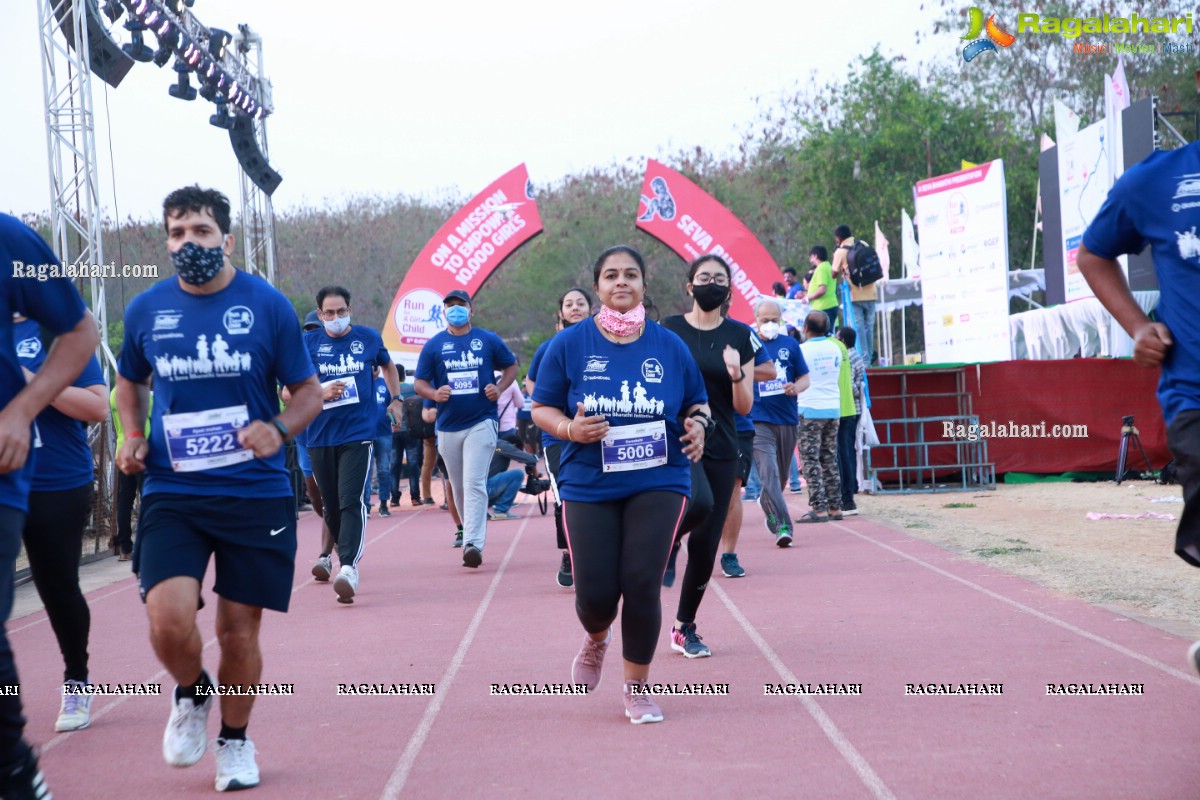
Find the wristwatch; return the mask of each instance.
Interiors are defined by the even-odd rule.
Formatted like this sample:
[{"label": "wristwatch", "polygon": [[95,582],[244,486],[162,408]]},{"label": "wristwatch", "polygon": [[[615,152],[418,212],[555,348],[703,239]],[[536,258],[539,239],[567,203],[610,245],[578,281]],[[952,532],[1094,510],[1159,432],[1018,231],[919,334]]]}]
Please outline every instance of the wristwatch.
[{"label": "wristwatch", "polygon": [[391,398],[392,402],[399,402],[403,403],[403,397],[400,395],[396,395]]}]

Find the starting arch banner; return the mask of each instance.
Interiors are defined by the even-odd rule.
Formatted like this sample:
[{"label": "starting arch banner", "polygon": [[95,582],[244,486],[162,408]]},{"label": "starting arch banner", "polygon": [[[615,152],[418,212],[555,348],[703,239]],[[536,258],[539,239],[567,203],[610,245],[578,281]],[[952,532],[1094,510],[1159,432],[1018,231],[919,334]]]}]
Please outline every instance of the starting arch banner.
[{"label": "starting arch banner", "polygon": [[411,373],[414,369],[424,343],[445,328],[442,299],[450,290],[463,289],[474,298],[487,279],[504,260],[526,242],[542,232],[542,224],[525,164],[521,164],[496,180],[460,209],[425,246],[406,274],[395,296],[382,331],[384,343],[394,358]]},{"label": "starting arch banner", "polygon": [[772,283],[784,280],[782,272],[768,251],[744,223],[727,208],[683,175],[656,161],[648,160],[636,225],[662,242],[688,263],[703,254],[716,253],[731,267],[732,283],[730,317],[748,323],[754,320],[753,305],[760,295],[772,296]]}]

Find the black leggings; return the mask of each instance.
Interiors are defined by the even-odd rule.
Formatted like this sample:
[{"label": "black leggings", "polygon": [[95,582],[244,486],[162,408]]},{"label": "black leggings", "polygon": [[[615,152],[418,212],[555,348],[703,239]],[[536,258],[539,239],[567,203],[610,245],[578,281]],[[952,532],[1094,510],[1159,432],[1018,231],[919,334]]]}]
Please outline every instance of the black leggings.
[{"label": "black leggings", "polygon": [[117,469],[116,473],[117,491],[117,542],[120,553],[125,554],[131,554],[133,549],[132,514],[137,494],[141,491],[144,478],[144,472],[129,476]]},{"label": "black leggings", "polygon": [[29,511],[24,524],[23,538],[33,580],[57,639],[65,664],[64,680],[88,681],[88,643],[90,628],[90,611],[79,585],[79,568],[84,530],[91,510],[93,487],[90,483],[77,489],[49,492],[30,492]]},{"label": "black leggings", "polygon": [[713,570],[731,500],[737,469],[737,459],[718,460],[705,457],[697,464],[692,465],[692,498],[683,523],[689,528],[681,527],[679,537],[688,532],[688,559],[682,582],[676,619],[683,623],[693,623]]},{"label": "black leggings", "polygon": [[[561,444],[553,444],[544,448],[544,452],[548,473],[557,481],[560,466]],[[554,507],[554,513],[556,529],[557,547],[561,550],[567,550],[568,546],[564,528],[562,504],[557,502]]]},{"label": "black leggings", "polygon": [[599,633],[608,629],[616,618],[618,603],[624,597],[621,618],[624,659],[636,664],[649,665],[653,658],[662,621],[660,594],[662,580],[674,535],[683,514],[686,498],[675,492],[651,491],[620,500],[600,503],[564,502],[564,522],[571,553],[578,618],[588,633]]},{"label": "black leggings", "polygon": [[371,441],[357,441],[335,446],[308,447],[313,467],[313,473],[321,493],[324,506],[323,518],[337,546],[339,564],[357,567],[362,555],[368,509],[364,501],[364,492],[368,480],[373,448]]}]

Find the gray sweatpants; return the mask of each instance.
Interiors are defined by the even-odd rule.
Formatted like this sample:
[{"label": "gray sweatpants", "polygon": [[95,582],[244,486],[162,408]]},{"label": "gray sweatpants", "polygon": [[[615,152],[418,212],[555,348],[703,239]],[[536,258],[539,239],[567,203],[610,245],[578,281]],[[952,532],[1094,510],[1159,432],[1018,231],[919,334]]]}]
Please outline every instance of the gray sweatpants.
[{"label": "gray sweatpants", "polygon": [[778,425],[755,422],[754,459],[762,485],[760,504],[764,512],[769,530],[774,534],[783,526],[792,531],[793,523],[782,490],[788,473],[792,455],[796,445],[798,430],[796,425]]},{"label": "gray sweatpants", "polygon": [[454,501],[463,525],[463,545],[473,545],[482,551],[485,543],[488,501],[487,478],[490,464],[495,454],[497,437],[497,420],[483,421],[468,429],[453,432],[437,431],[438,450],[446,466],[453,491]]}]

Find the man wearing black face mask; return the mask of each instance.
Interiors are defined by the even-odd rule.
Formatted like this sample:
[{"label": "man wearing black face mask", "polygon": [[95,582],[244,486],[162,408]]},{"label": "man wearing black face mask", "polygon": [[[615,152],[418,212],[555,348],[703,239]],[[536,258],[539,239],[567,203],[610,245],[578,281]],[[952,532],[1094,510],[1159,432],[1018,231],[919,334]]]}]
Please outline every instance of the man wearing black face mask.
[{"label": "man wearing black face mask", "polygon": [[[254,745],[246,736],[254,696],[217,689],[202,664],[202,640],[196,621],[201,586],[210,560],[215,555],[220,680],[223,687],[258,685],[263,670],[258,640],[263,608],[286,612],[290,600],[296,547],[296,505],[282,446],[286,438],[304,429],[321,409],[321,389],[302,343],[299,321],[289,300],[260,278],[235,269],[226,256],[233,250],[229,201],[219,192],[194,186],[175,191],[163,201],[167,248],[179,278],[161,281],[134,298],[127,309],[115,400],[126,436],[115,462],[127,476],[146,471],[134,561],[155,652],[176,683],[162,749],[165,762],[179,768],[195,764],[206,754],[208,712],[219,703],[222,729],[216,741],[216,790],[245,789],[259,784]],[[149,437],[143,435],[151,374],[155,393]],[[292,399],[281,413],[276,385],[288,388]]]},{"label": "man wearing black face mask", "polygon": [[707,432],[703,458],[692,466],[692,494],[683,518],[667,572],[673,581],[675,556],[682,536],[690,531],[688,561],[682,584],[676,622],[671,635],[671,648],[692,659],[712,655],[696,632],[695,618],[714,565],[736,478],[738,451],[734,413],[748,414],[753,404],[754,345],[749,327],[721,317],[720,308],[730,296],[731,275],[728,265],[717,255],[705,255],[690,264],[688,288],[695,302],[691,312],[662,320],[662,326],[677,334],[690,349],[703,377],[714,424]]}]

